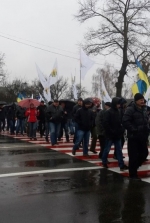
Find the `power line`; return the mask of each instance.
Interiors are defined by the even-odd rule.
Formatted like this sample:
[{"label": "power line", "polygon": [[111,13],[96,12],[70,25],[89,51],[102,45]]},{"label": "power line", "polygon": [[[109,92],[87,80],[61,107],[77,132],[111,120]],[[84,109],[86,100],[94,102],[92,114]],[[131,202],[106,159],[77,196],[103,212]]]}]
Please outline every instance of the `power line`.
[{"label": "power line", "polygon": [[29,42],[43,46],[50,48],[51,48],[62,51],[74,54],[78,55],[76,54],[78,53],[76,53],[62,49],[61,49],[47,45],[36,42],[29,40],[23,38],[8,34],[2,33],[4,32],[0,32],[2,34],[6,35],[19,39]]},{"label": "power line", "polygon": [[[21,44],[37,49],[47,52],[62,56],[73,59],[77,60],[81,60],[80,59],[72,56],[70,56],[63,54],[55,52],[45,49],[44,49],[40,47],[31,45],[32,44],[25,43],[21,41],[15,39],[2,35],[0,35],[1,38],[5,38],[5,39],[13,41],[17,43]],[[63,51],[68,52],[75,54],[77,54],[70,51],[63,50],[53,47],[48,46],[43,44],[32,42],[34,41],[26,40],[22,38],[16,37],[17,38],[22,39],[29,42],[30,42],[44,46],[52,48]],[[96,63],[95,61],[95,64],[101,65],[105,65],[104,64]],[[6,34],[10,36],[12,35]]]}]

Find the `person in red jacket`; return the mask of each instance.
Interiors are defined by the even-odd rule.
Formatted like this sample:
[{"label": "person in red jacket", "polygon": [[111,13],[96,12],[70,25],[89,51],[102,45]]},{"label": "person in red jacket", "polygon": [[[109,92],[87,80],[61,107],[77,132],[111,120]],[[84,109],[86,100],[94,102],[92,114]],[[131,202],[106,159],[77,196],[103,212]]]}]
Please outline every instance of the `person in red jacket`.
[{"label": "person in red jacket", "polygon": [[30,106],[30,108],[26,110],[25,116],[27,117],[27,121],[29,125],[29,134],[30,140],[35,139],[33,140],[37,140],[36,135],[37,124],[37,120],[38,112],[33,103],[31,103]]}]

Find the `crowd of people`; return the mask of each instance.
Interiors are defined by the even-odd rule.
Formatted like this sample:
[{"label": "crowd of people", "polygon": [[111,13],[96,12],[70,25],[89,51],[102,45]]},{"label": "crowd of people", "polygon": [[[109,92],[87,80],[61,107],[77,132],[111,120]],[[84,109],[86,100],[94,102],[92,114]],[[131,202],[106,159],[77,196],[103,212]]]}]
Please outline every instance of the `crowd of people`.
[{"label": "crowd of people", "polygon": [[[111,102],[105,102],[103,110],[102,108],[100,99],[94,98],[88,98],[84,100],[80,97],[72,109],[67,110],[65,102],[56,100],[46,106],[43,100],[37,108],[32,102],[29,108],[26,109],[20,106],[13,104],[9,106],[0,106],[0,132],[7,130],[11,135],[16,134],[16,135],[20,134],[24,135],[26,133],[31,140],[37,140],[36,134],[38,130],[41,137],[45,137],[46,142],[49,142],[53,146],[57,145],[65,133],[66,142],[70,142],[70,135],[73,135],[73,143],[72,154],[75,155],[81,146],[83,149],[83,156],[89,157],[88,150],[96,154],[96,146],[97,140],[99,140],[100,146],[100,151],[98,155],[102,162],[103,167],[109,168],[108,155],[113,144],[114,146],[114,154],[113,158],[117,160],[121,171],[129,169],[129,177],[132,179],[139,180],[137,173],[138,168],[146,161],[148,154],[149,119],[149,107],[145,105],[147,104],[142,94],[138,93],[134,96],[134,100],[127,107],[127,101],[123,98],[114,97]],[[125,141],[125,134],[128,139],[127,148],[128,146],[129,166],[125,165],[122,151]],[[91,143],[89,142],[91,137]]]}]

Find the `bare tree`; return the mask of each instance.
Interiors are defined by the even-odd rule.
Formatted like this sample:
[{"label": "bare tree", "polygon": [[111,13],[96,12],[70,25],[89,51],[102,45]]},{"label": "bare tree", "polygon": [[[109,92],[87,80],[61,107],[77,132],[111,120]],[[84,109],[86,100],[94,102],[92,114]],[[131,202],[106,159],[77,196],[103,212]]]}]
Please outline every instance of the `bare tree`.
[{"label": "bare tree", "polygon": [[139,59],[140,61],[144,61],[146,58],[150,59],[150,46],[149,42],[150,32],[149,18],[150,4],[150,0],[106,0],[102,1],[96,0],[79,0],[79,9],[78,13],[76,17],[80,22],[84,22],[87,20],[95,18],[101,18],[100,23],[97,29],[90,28],[85,36],[86,41],[84,47],[89,54],[95,54],[103,53],[107,55],[111,53],[121,56],[122,62],[118,77],[116,84],[116,95],[121,96],[122,92],[124,77],[126,75],[127,67],[131,64],[135,64],[135,57]]},{"label": "bare tree", "polygon": [[[115,96],[115,84],[117,80],[118,76],[118,69],[117,71],[114,67],[107,63],[108,64],[105,64],[104,68],[98,68],[96,72],[97,73],[93,75],[92,90],[93,94],[96,96],[98,96],[98,93],[101,87],[100,85],[101,81],[100,82],[101,75],[103,78],[106,89],[108,93],[111,98]],[[133,80],[127,83],[128,84],[123,83],[123,85],[122,96],[126,98],[130,98],[132,94],[131,89],[131,85],[133,84]]]},{"label": "bare tree", "polygon": [[60,77],[58,81],[57,81],[55,85],[53,85],[50,87],[51,95],[52,100],[57,99],[63,98],[64,97],[66,92],[68,89],[68,83],[67,79],[65,79],[62,77]]}]

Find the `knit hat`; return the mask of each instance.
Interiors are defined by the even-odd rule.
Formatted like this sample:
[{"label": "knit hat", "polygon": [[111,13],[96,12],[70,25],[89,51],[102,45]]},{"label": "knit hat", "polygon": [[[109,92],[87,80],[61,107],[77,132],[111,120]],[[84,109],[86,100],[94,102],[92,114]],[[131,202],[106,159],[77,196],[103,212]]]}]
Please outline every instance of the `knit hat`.
[{"label": "knit hat", "polygon": [[137,101],[141,99],[144,99],[144,96],[140,93],[136,93],[134,97],[134,101]]},{"label": "knit hat", "polygon": [[111,107],[111,102],[106,102],[105,104],[106,106]]}]

